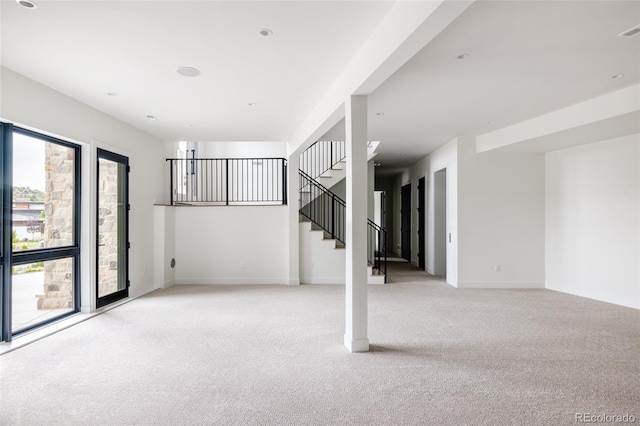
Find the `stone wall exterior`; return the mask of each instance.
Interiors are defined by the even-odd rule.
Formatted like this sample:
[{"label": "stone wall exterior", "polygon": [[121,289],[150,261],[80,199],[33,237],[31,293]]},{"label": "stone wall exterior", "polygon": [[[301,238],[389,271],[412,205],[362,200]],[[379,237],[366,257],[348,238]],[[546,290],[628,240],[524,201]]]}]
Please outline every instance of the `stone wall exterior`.
[{"label": "stone wall exterior", "polygon": [[98,297],[110,294],[118,290],[118,184],[118,163],[103,160],[99,162],[98,215],[98,284]]},{"label": "stone wall exterior", "polygon": [[[59,247],[72,245],[74,240],[74,186],[75,150],[53,143],[45,143],[45,194],[44,211],[45,215],[44,238],[44,248]],[[74,267],[72,258],[44,262],[44,294],[37,296],[37,309],[73,309],[73,273]]]}]

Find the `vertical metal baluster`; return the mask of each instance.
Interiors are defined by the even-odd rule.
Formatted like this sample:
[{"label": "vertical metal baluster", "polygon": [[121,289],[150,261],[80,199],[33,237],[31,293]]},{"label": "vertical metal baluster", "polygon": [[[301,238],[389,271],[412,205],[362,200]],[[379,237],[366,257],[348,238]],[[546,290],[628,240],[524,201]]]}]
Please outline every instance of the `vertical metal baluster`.
[{"label": "vertical metal baluster", "polygon": [[170,160],[170,205],[174,205],[174,188],[173,190],[174,182],[173,175],[174,171],[174,167],[173,160]]},{"label": "vertical metal baluster", "polygon": [[229,159],[225,159],[225,197],[226,205],[229,205]]}]

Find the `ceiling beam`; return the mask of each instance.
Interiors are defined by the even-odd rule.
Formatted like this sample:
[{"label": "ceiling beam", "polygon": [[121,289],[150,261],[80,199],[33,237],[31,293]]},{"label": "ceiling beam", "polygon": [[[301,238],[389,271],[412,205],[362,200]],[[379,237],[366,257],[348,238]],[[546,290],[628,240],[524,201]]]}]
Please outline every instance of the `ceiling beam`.
[{"label": "ceiling beam", "polygon": [[368,40],[363,45],[343,72],[299,127],[289,140],[289,155],[299,152],[305,149],[329,130],[344,117],[343,103],[350,95],[368,95],[373,91],[441,32],[455,19],[467,9],[475,0],[436,0],[432,1],[398,1],[384,18]]},{"label": "ceiling beam", "polygon": [[560,149],[579,144],[614,138],[630,134],[637,133],[640,128],[638,117],[640,110],[640,85],[636,84],[632,86],[588,100],[500,129],[477,136],[476,143],[476,149],[478,153],[497,149],[530,152],[543,152]]}]

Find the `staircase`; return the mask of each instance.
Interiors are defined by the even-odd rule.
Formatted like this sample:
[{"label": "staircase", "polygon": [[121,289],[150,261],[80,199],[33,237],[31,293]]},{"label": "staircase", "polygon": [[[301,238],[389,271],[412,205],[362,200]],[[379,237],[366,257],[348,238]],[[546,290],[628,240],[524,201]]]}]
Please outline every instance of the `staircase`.
[{"label": "staircase", "polygon": [[[309,232],[317,234],[311,237],[320,243],[305,241],[301,244],[301,249],[304,253],[302,271],[313,270],[314,281],[333,283],[341,280],[334,276],[321,277],[322,273],[329,269],[344,271],[344,254],[340,249],[345,249],[345,224],[346,202],[328,188],[345,178],[345,146],[343,141],[318,141],[301,154],[299,176],[299,191],[301,232]],[[386,280],[386,230],[368,219],[367,236],[368,280],[369,284],[384,284]]]}]

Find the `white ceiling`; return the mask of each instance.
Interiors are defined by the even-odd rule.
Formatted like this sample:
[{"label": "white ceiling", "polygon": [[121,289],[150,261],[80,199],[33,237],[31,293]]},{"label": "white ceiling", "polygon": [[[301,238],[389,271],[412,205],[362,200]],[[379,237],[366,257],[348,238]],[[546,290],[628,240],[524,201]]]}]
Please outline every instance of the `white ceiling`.
[{"label": "white ceiling", "polygon": [[[26,10],[12,1],[2,1],[1,62],[5,66],[168,141],[260,141],[287,140],[393,6],[393,1],[271,1],[245,2],[117,1],[95,2],[37,0],[38,10]],[[369,97],[369,139],[381,141],[378,160],[388,170],[409,165],[458,135],[480,134],[640,82],[640,35],[628,40],[615,35],[640,23],[640,1],[491,1],[479,0],[373,93]],[[197,67],[203,72],[199,78],[183,78],[174,69],[182,65]],[[325,136],[333,139],[344,138],[343,121]],[[257,32],[266,26],[274,31],[273,37],[261,37]],[[470,55],[466,60],[455,59],[464,52]],[[147,120],[146,114],[158,116],[158,121]],[[625,76],[616,80],[609,77],[622,72]],[[118,97],[108,97],[106,92],[118,92]]]},{"label": "white ceiling", "polygon": [[[456,136],[481,134],[637,83],[640,79],[640,35],[630,39],[618,37],[619,33],[640,23],[640,1],[477,1],[430,43],[369,96],[369,140],[380,140],[378,161],[384,165],[379,170],[408,166]],[[344,137],[344,122],[340,122],[323,139],[340,139]],[[471,56],[460,61],[457,56],[465,53]],[[610,79],[615,74],[626,74],[622,78]]]},{"label": "white ceiling", "polygon": [[[329,88],[394,3],[389,1],[322,2],[318,1],[66,1],[34,0],[39,7],[34,10],[25,9],[13,1],[2,1],[1,32],[2,36],[1,63],[11,69],[167,141],[186,140],[215,141],[285,141]],[[197,78],[180,77],[175,71],[178,66],[196,67],[203,73]],[[259,35],[261,28],[269,28],[274,32],[270,38]],[[148,114],[157,116],[156,122],[146,119]],[[106,96],[107,92],[117,92],[117,97]]]}]

